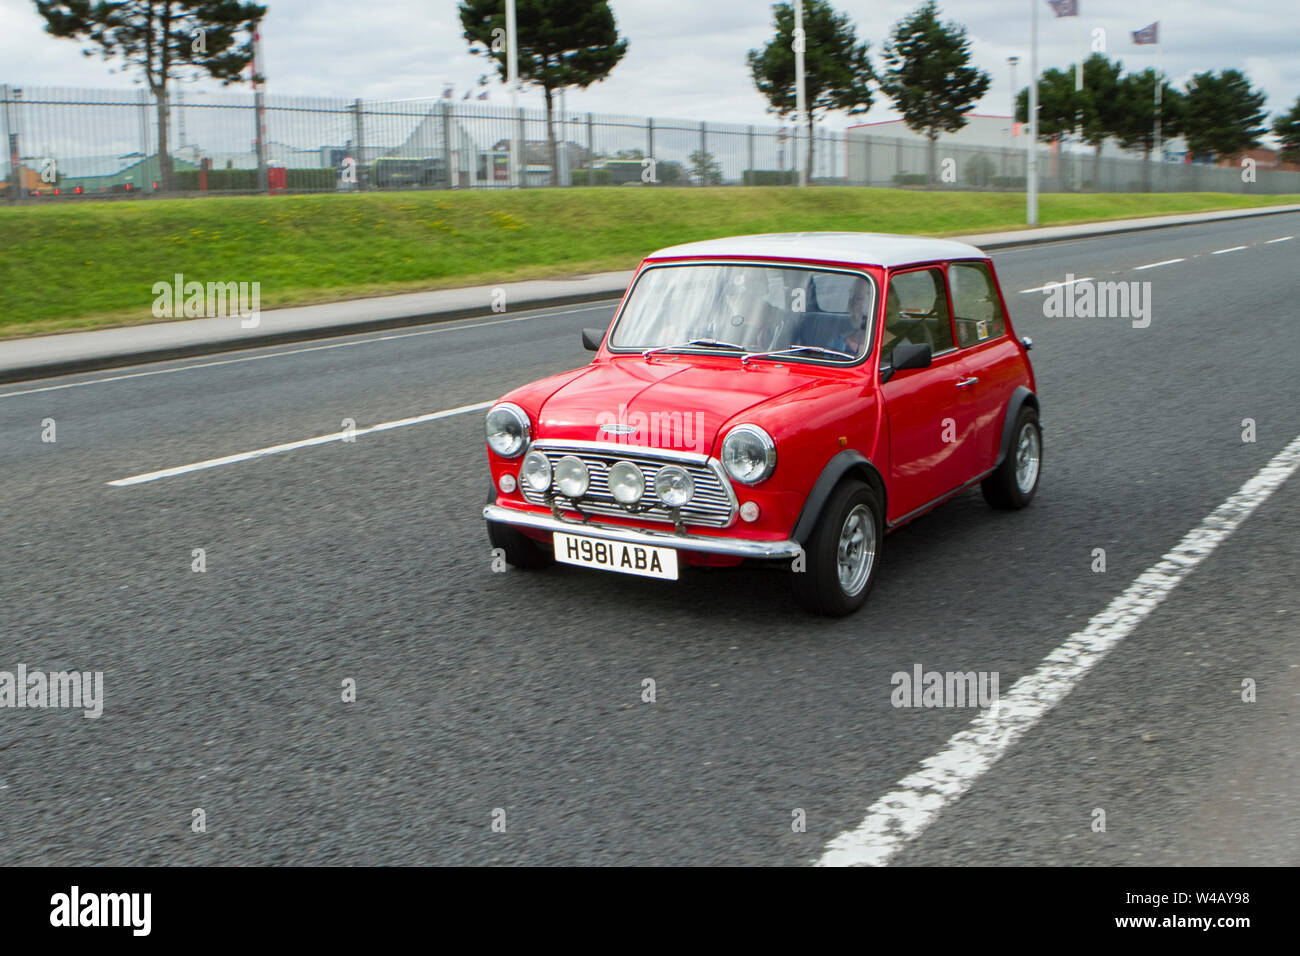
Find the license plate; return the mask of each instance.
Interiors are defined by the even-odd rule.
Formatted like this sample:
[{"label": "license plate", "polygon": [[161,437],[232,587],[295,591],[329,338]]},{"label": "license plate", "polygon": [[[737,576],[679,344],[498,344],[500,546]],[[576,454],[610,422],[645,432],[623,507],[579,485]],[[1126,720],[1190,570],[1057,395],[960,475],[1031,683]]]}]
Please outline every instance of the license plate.
[{"label": "license plate", "polygon": [[555,531],[553,540],[556,560],[564,563],[668,580],[678,580],[677,555],[675,549],[603,540]]}]

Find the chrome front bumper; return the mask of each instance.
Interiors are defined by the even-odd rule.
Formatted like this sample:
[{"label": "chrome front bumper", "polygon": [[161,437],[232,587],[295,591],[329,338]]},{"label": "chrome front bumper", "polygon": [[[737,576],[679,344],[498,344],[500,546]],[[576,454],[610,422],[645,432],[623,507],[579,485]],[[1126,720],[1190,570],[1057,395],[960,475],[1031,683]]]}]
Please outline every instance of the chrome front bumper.
[{"label": "chrome front bumper", "polygon": [[521,511],[488,504],[483,511],[484,518],[490,521],[552,532],[559,531],[593,538],[646,546],[669,547],[698,552],[759,559],[775,559],[794,558],[803,550],[797,541],[773,541],[684,535],[673,532],[621,527],[588,522],[562,520],[546,514]]}]

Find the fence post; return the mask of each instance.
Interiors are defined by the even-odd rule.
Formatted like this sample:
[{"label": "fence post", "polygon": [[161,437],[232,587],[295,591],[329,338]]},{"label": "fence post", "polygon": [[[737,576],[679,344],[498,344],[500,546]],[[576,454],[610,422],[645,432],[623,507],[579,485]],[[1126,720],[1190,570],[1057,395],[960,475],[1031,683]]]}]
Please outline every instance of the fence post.
[{"label": "fence post", "polygon": [[647,117],[647,149],[646,158],[654,159],[655,154],[654,135],[654,122],[652,117]]},{"label": "fence post", "polygon": [[6,138],[9,152],[9,173],[8,177],[9,187],[7,191],[11,201],[16,201],[21,197],[19,136],[17,129],[14,125],[10,85],[0,87],[3,97]]},{"label": "fence post", "polygon": [[706,123],[701,120],[700,127],[700,164],[701,168],[700,181],[701,186],[707,185],[707,140]]},{"label": "fence post", "polygon": [[593,119],[592,115],[589,111],[586,116],[586,141],[588,157],[588,169],[593,171],[588,185],[595,185],[594,172],[594,157]]},{"label": "fence post", "polygon": [[359,191],[366,188],[366,177],[364,171],[364,125],[361,98],[356,98],[352,106],[354,117],[354,169],[356,177],[356,186]]},{"label": "fence post", "polygon": [[[756,185],[754,142],[754,128],[752,124],[747,127],[747,163],[750,181],[748,185]],[[742,174],[742,184],[745,184],[745,178]]]},{"label": "fence post", "polygon": [[453,153],[451,143],[451,127],[450,106],[446,100],[441,100],[440,104],[441,108],[441,121],[445,178],[444,188],[453,189],[454,176],[457,180],[459,170],[453,170]]},{"label": "fence post", "polygon": [[140,175],[140,183],[135,187],[143,192],[147,171],[147,163],[149,155],[149,141],[148,92],[142,88],[139,92],[140,114],[141,154],[142,158],[138,168]]},{"label": "fence post", "polygon": [[526,130],[523,107],[517,107],[517,129],[516,142],[520,143],[517,158],[517,167],[519,171],[519,188],[527,188],[528,150],[526,135]]}]

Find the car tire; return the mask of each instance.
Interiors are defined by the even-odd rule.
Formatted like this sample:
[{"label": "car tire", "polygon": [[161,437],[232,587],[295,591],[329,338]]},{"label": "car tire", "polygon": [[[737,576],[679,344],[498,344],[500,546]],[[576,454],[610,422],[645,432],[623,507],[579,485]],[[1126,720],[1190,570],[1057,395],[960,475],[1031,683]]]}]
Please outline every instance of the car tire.
[{"label": "car tire", "polygon": [[[501,549],[508,564],[516,568],[527,570],[537,570],[547,568],[554,563],[553,552],[510,525],[492,521],[486,521],[488,537],[493,549]],[[496,490],[490,490],[488,498],[488,504],[496,503]]]},{"label": "car tire", "polygon": [[883,510],[872,488],[861,480],[847,480],[840,483],[831,494],[804,549],[802,571],[798,570],[798,558],[791,572],[791,583],[794,600],[804,609],[814,614],[831,617],[845,616],[855,611],[865,603],[879,569],[884,535]]},{"label": "car tire", "polygon": [[981,489],[988,504],[999,509],[1018,509],[1026,507],[1035,495],[1041,474],[1042,436],[1037,411],[1026,404],[1019,411],[1014,428],[1011,447],[999,467],[981,483]]}]

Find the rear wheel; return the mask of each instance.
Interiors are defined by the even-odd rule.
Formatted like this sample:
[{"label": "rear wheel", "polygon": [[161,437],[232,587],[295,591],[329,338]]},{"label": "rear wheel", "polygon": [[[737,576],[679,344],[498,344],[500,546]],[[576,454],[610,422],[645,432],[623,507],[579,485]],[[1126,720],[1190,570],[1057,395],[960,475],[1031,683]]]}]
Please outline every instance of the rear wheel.
[{"label": "rear wheel", "polygon": [[987,502],[995,508],[1006,509],[1019,509],[1028,505],[1036,492],[1041,471],[1042,449],[1041,430],[1036,410],[1026,404],[1020,409],[1014,428],[1011,447],[1000,465],[980,486]]},{"label": "rear wheel", "polygon": [[[516,568],[531,570],[546,568],[554,563],[553,553],[541,544],[510,525],[492,521],[486,521],[487,531],[492,548],[502,550],[507,563]],[[496,499],[495,490],[489,490],[488,503],[494,503]]]},{"label": "rear wheel", "polygon": [[879,566],[883,539],[883,510],[873,491],[866,483],[856,480],[845,480],[833,491],[805,548],[803,570],[791,570],[791,584],[795,601],[811,613],[834,617],[849,615],[865,603]]}]

